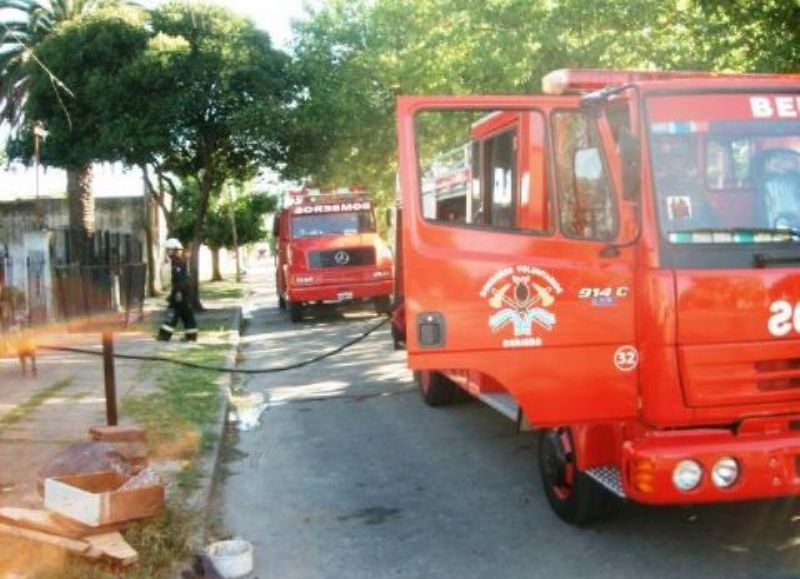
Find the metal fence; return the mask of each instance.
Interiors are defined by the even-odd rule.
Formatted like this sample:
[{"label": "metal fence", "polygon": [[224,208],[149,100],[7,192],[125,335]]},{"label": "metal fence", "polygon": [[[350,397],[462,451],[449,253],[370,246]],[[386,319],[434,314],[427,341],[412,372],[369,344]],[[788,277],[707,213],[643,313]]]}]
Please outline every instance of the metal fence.
[{"label": "metal fence", "polygon": [[120,266],[124,264],[139,263],[143,262],[143,249],[141,243],[133,235],[125,233],[118,233],[101,230],[88,235],[84,231],[65,228],[54,232],[53,243],[54,262],[58,265],[68,265],[80,262],[89,265],[111,265]]},{"label": "metal fence", "polygon": [[29,325],[37,325],[47,322],[47,304],[48,300],[46,282],[46,268],[48,264],[47,257],[43,251],[30,251],[26,260],[27,282],[26,286],[27,302],[27,321]]},{"label": "metal fence", "polygon": [[54,282],[57,312],[60,318],[70,320],[87,318],[98,314],[124,312],[126,324],[134,314],[142,314],[144,304],[146,265],[141,263],[118,265],[62,265],[54,267]]}]

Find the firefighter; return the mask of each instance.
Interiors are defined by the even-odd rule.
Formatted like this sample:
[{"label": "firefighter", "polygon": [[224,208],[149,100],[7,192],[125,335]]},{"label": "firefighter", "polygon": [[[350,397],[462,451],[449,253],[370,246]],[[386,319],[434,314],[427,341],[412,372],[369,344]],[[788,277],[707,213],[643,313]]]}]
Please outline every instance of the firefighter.
[{"label": "firefighter", "polygon": [[185,335],[184,341],[197,341],[198,332],[190,297],[190,288],[187,262],[183,254],[183,246],[177,239],[171,238],[165,242],[165,248],[171,263],[171,290],[168,300],[169,308],[167,321],[161,326],[157,340],[170,341],[179,320],[183,322]]}]

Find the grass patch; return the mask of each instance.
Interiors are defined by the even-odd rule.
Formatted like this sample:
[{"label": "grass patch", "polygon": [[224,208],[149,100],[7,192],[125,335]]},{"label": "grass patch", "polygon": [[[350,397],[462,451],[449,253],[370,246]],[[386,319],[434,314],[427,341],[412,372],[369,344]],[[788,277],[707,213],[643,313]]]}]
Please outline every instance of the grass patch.
[{"label": "grass patch", "polygon": [[201,302],[204,300],[229,299],[242,299],[244,291],[244,284],[231,281],[221,281],[219,282],[202,282],[200,285],[200,298]]},{"label": "grass patch", "polygon": [[178,473],[176,479],[178,487],[184,492],[189,493],[196,491],[201,487],[203,476],[194,464],[190,464]]},{"label": "grass patch", "polygon": [[[217,383],[220,374],[201,370],[168,365],[159,366],[154,380],[159,390],[145,395],[128,397],[122,401],[122,412],[147,429],[152,456],[185,459],[193,459],[212,448],[218,436],[216,432],[216,420],[222,401],[222,394]],[[198,345],[179,350],[166,351],[163,355],[205,365],[218,365],[224,363],[225,351],[217,346]]]},{"label": "grass patch", "polygon": [[72,384],[72,378],[61,380],[57,382],[45,389],[35,394],[27,400],[0,418],[0,430],[4,429],[22,420],[31,414],[50,398],[54,397],[60,392]]}]

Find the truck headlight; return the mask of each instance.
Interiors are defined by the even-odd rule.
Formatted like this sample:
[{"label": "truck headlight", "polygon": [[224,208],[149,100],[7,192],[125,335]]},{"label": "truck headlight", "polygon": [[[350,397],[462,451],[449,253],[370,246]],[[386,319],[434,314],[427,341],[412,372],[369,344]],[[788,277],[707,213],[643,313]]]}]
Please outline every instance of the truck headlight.
[{"label": "truck headlight", "polygon": [[714,485],[719,488],[728,488],[734,484],[739,478],[739,468],[738,461],[731,457],[721,457],[714,465],[711,471],[711,478]]},{"label": "truck headlight", "polygon": [[698,486],[702,478],[703,472],[702,466],[695,460],[686,459],[679,462],[675,467],[673,471],[672,478],[674,486],[679,490],[685,492],[691,491]]}]

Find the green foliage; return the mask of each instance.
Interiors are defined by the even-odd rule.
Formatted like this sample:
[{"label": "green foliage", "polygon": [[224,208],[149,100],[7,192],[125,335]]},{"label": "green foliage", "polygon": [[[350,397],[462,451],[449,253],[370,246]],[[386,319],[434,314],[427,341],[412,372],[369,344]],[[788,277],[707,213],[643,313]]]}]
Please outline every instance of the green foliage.
[{"label": "green foliage", "polygon": [[25,106],[28,96],[28,83],[31,63],[41,69],[43,63],[36,53],[39,43],[50,35],[60,23],[67,22],[105,7],[117,6],[119,3],[114,0],[50,0],[46,3],[39,0],[0,0],[0,73],[0,122],[6,122],[14,129],[20,128],[25,118]]},{"label": "green foliage", "polygon": [[797,70],[800,63],[800,3],[795,0],[609,0],[594,3],[583,0],[492,0],[480,3],[463,0],[330,0],[296,27],[296,67],[306,87],[297,106],[286,176],[306,177],[323,186],[365,184],[384,204],[394,195],[396,163],[394,104],[396,94],[476,94],[540,92],[540,77],[552,70],[567,67],[724,70],[764,72]]},{"label": "green foliage", "polygon": [[[221,194],[212,199],[205,222],[204,235],[206,244],[213,249],[225,248],[230,249],[234,248],[231,208],[233,207],[233,219],[236,224],[237,241],[240,246],[258,242],[266,239],[267,235],[264,219],[266,214],[274,212],[277,206],[277,198],[266,194],[249,192],[245,186],[238,186],[235,195]],[[188,178],[175,196],[175,227],[172,234],[185,243],[189,243],[192,238],[196,207],[200,194],[199,184],[195,178]]]},{"label": "green foliage", "polygon": [[[36,52],[40,60],[47,63],[49,73],[32,61],[28,61],[28,98],[25,111],[27,117],[42,121],[50,134],[40,150],[43,164],[75,169],[93,161],[114,161],[124,157],[127,144],[115,129],[119,119],[126,114],[126,102],[131,98],[121,99],[117,93],[117,74],[136,59],[147,46],[148,34],[143,13],[133,8],[116,7],[112,9],[101,9],[65,22],[38,44]],[[10,146],[10,152],[17,157],[27,157],[32,154],[30,128],[20,132],[20,137]],[[50,72],[64,84],[53,82]]]},{"label": "green foliage", "polygon": [[[260,166],[273,165],[282,159],[281,131],[286,121],[287,105],[293,90],[286,56],[271,47],[269,36],[255,27],[252,22],[221,8],[206,4],[171,2],[152,12],[151,25],[155,37],[144,56],[145,62],[140,64],[131,76],[131,92],[147,91],[153,82],[161,84],[158,91],[154,91],[147,107],[170,111],[171,120],[161,126],[169,135],[169,146],[161,152],[163,166],[181,177],[195,176],[200,184],[209,183],[218,191],[224,181],[231,179],[244,180],[253,176]],[[143,73],[150,70],[149,80]]]},{"label": "green foliage", "polygon": [[[209,214],[206,223],[206,244],[213,249],[220,248],[234,249],[237,241],[240,246],[265,240],[267,236],[267,229],[265,225],[265,215],[274,212],[277,205],[277,198],[260,194],[256,194],[243,192],[236,195],[232,200],[227,196],[220,197]],[[232,218],[236,228],[236,241],[233,237]]]}]

